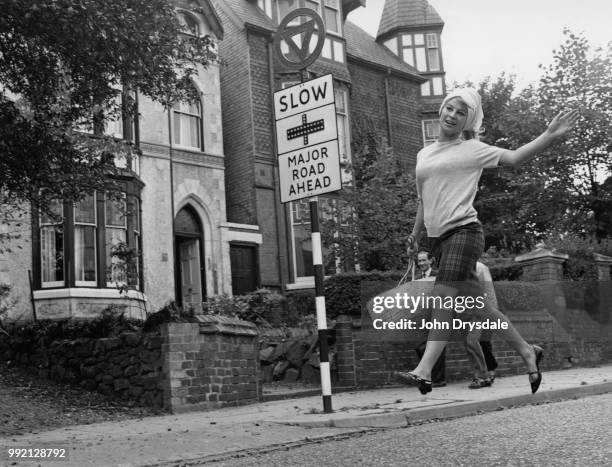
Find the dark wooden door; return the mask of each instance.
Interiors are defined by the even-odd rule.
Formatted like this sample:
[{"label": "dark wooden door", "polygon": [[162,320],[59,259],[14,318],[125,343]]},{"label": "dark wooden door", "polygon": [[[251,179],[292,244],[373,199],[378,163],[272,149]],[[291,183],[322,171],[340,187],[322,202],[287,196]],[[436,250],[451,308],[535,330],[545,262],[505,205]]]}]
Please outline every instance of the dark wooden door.
[{"label": "dark wooden door", "polygon": [[255,245],[240,245],[232,244],[230,247],[230,253],[232,276],[232,291],[234,295],[244,294],[256,290],[259,285],[259,281],[257,255],[257,249]]}]

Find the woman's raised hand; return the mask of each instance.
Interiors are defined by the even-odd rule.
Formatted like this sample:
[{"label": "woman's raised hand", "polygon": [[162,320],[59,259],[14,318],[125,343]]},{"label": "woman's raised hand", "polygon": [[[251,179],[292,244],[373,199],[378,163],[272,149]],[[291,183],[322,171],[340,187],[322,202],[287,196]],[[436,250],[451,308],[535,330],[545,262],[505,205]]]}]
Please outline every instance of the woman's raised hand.
[{"label": "woman's raised hand", "polygon": [[578,110],[571,110],[566,112],[559,112],[548,125],[547,131],[549,135],[555,138],[563,136],[573,128],[578,119],[579,115]]}]

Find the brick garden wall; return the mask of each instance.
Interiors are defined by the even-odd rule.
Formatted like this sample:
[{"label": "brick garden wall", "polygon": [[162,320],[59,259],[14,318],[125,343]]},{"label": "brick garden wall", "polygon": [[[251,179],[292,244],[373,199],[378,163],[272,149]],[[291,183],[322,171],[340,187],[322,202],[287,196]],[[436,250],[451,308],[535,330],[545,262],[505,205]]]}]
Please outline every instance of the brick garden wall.
[{"label": "brick garden wall", "polygon": [[165,380],[164,405],[174,412],[180,412],[257,402],[261,396],[259,373],[259,358],[258,335],[254,324],[224,317],[199,316],[200,323],[168,324],[162,332],[168,338],[164,344],[164,371],[169,377]]},{"label": "brick garden wall", "polygon": [[[526,341],[544,347],[545,357],[542,366],[544,370],[563,368],[569,364],[587,366],[597,365],[610,359],[612,344],[612,327],[601,324],[590,318],[586,310],[570,309],[557,309],[552,312],[543,309],[524,311],[509,310],[504,311]],[[416,367],[418,360],[415,350],[417,342],[403,342],[381,338],[380,333],[362,325],[361,320],[343,315],[337,318],[336,332],[338,385],[342,387],[374,387],[393,382],[392,371],[407,371]],[[449,342],[446,353],[446,381],[470,379],[473,375],[474,369],[462,342]],[[492,341],[494,355],[498,362],[497,375],[524,374],[526,370],[522,359],[511,346],[494,333]]]}]

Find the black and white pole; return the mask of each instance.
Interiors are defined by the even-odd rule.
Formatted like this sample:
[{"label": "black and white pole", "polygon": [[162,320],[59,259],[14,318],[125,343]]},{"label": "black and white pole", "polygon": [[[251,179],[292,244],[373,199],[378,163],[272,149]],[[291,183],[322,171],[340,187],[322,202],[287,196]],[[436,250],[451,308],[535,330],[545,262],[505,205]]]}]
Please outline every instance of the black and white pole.
[{"label": "black and white pole", "polygon": [[311,225],[311,233],[313,261],[315,284],[315,294],[318,336],[320,348],[320,371],[324,412],[329,413],[333,412],[332,405],[332,398],[329,357],[327,320],[326,313],[323,283],[324,276],[320,229],[319,226],[318,203],[317,197],[312,197],[309,202]]}]

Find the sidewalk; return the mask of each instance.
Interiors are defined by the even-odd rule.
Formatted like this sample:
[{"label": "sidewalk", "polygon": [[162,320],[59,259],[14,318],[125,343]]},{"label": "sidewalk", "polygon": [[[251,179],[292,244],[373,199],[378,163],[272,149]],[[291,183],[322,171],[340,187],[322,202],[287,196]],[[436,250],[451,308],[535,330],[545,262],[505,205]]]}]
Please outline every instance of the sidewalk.
[{"label": "sidewalk", "polygon": [[[346,392],[333,395],[334,414],[322,414],[322,397],[318,396],[274,401],[245,406],[111,423],[67,427],[42,433],[0,438],[0,465],[83,466],[87,465],[102,466],[111,465],[132,466],[155,465],[188,465],[228,457],[240,451],[270,449],[279,446],[309,442],[322,438],[337,437],[374,428],[405,426],[427,420],[451,418],[480,413],[518,405],[531,404],[612,392],[612,364],[593,368],[578,368],[545,372],[542,385],[537,395],[531,395],[526,375],[498,378],[492,387],[475,390],[467,389],[467,382],[453,383],[443,388],[436,388],[426,396],[420,395],[416,388],[403,386],[374,390]],[[66,447],[69,451],[69,460],[61,462],[16,462],[7,459],[7,448]]]}]

